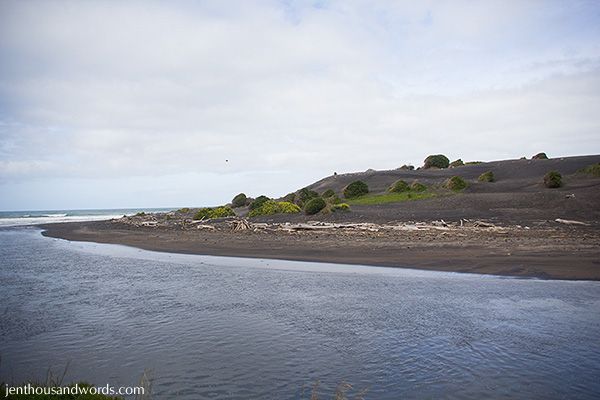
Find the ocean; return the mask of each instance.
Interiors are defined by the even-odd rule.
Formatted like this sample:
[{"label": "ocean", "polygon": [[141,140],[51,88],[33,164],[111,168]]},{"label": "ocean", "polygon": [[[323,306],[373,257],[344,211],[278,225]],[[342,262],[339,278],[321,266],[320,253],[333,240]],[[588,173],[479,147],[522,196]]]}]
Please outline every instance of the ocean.
[{"label": "ocean", "polygon": [[177,208],[127,208],[125,209],[96,209],[74,210],[63,210],[9,211],[0,211],[0,227],[32,225],[59,222],[68,222],[102,220],[121,217],[125,215],[133,215],[139,212],[168,212]]}]

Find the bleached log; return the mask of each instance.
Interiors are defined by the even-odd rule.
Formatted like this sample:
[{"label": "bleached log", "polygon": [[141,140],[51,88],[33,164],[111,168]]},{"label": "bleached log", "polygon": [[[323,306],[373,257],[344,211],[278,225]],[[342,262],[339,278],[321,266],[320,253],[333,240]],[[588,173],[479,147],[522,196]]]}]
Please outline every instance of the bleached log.
[{"label": "bleached log", "polygon": [[569,220],[557,218],[556,220],[555,218],[555,222],[563,224],[572,225],[576,225],[589,226],[589,224],[584,222],[572,220]]}]

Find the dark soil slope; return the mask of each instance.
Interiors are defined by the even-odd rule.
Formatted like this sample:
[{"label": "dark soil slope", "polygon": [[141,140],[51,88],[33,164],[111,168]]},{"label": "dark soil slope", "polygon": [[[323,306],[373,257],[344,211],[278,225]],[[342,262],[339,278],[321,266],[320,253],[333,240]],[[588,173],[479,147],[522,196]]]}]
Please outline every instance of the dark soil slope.
[{"label": "dark soil slope", "polygon": [[[361,180],[367,183],[372,193],[383,193],[396,180],[402,179],[410,183],[415,180],[427,185],[441,187],[450,176],[459,175],[468,181],[469,187],[461,193],[444,195],[431,199],[371,206],[353,206],[353,212],[343,215],[330,215],[329,219],[342,219],[367,220],[378,222],[397,220],[424,220],[441,219],[454,220],[462,218],[484,218],[512,224],[525,224],[540,223],[558,218],[580,220],[595,224],[600,222],[600,179],[576,172],[589,165],[600,162],[600,155],[594,155],[540,160],[511,160],[490,162],[447,169],[369,171],[367,172],[343,174],[326,177],[308,187],[320,193],[331,188],[342,197],[343,188],[352,181]],[[548,189],[543,184],[543,176],[553,169],[563,174],[563,187],[556,189]],[[478,176],[487,171],[492,171],[496,179],[494,183],[478,182]]]}]

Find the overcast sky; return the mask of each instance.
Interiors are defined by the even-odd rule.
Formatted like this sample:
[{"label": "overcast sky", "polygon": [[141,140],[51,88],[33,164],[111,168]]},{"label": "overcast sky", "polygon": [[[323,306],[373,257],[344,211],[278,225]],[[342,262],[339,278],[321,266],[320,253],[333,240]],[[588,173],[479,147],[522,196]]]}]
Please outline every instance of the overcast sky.
[{"label": "overcast sky", "polygon": [[180,206],[213,205],[229,201],[235,193],[282,195],[336,172],[396,168],[408,162],[418,166],[429,153],[445,153],[450,159],[493,160],[529,156],[544,150],[550,157],[600,153],[600,1],[594,1],[276,1],[0,1],[0,210]]}]

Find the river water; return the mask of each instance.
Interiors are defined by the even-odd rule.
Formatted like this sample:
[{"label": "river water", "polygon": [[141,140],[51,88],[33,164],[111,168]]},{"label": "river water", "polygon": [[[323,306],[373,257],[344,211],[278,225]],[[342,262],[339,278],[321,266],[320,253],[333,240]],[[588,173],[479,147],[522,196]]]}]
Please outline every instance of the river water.
[{"label": "river water", "polygon": [[309,386],[319,381],[320,398],[331,398],[337,384],[348,381],[357,389],[367,389],[366,399],[408,399],[435,398],[460,399],[503,398],[552,399],[569,398],[592,399],[600,397],[600,282],[546,281],[387,268],[168,254],[145,251],[121,246],[71,242],[43,237],[37,228],[0,229],[0,381],[19,382],[28,379],[43,379],[49,368],[59,372],[69,363],[66,380],[85,380],[98,385],[135,385],[145,369],[154,376],[154,399],[290,399],[309,398]]}]

